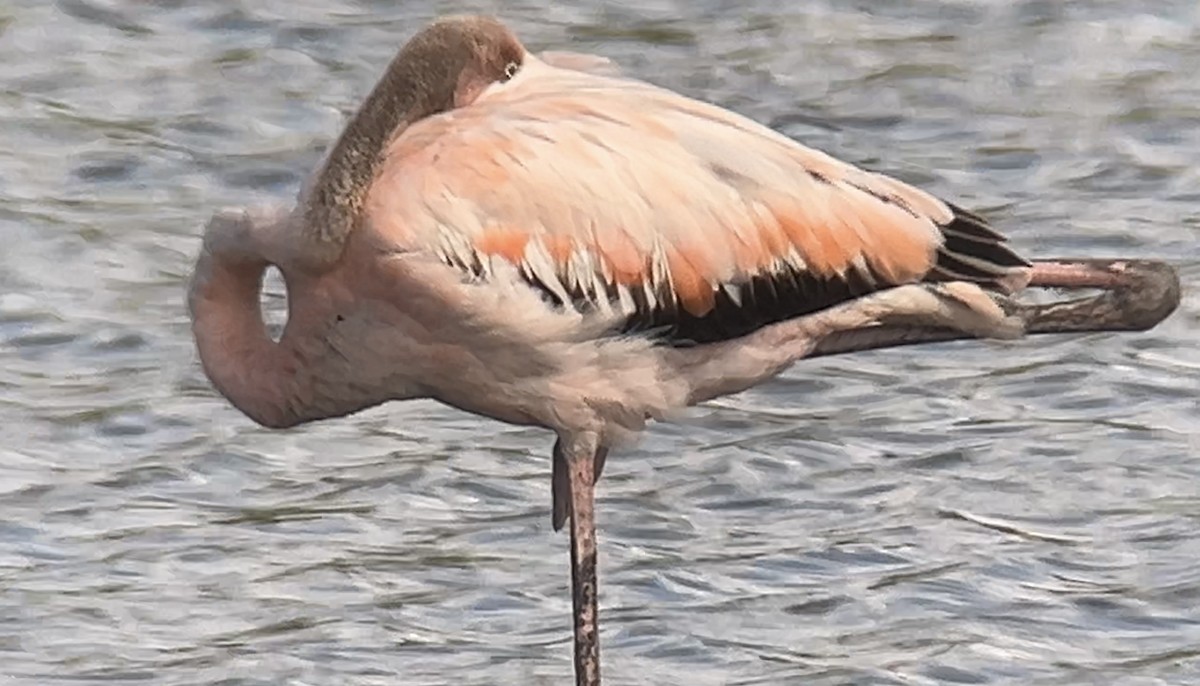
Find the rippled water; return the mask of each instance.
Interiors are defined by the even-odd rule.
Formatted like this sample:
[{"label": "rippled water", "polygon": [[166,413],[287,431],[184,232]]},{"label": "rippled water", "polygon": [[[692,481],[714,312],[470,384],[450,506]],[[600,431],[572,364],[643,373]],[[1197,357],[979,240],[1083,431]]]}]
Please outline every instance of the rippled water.
[{"label": "rippled water", "polygon": [[197,369],[182,297],[200,226],[216,206],[288,198],[400,43],[437,12],[500,11],[531,46],[605,53],[639,76],[739,110],[841,157],[889,172],[986,212],[1030,254],[1172,257],[1189,289],[1179,313],[1151,334],[1081,336],[1006,344],[954,344],[813,362],[758,390],[697,410],[689,421],[655,427],[640,450],[613,458],[601,487],[602,623],[607,684],[1200,684],[1200,165],[1200,12],[1190,0],[1125,3],[1033,1],[857,2],[685,2],[437,3],[236,1],[15,0],[0,7],[0,638],[0,684],[564,684],[571,678],[566,537],[549,532],[548,437],[415,402],[281,434],[257,428],[215,396]]}]

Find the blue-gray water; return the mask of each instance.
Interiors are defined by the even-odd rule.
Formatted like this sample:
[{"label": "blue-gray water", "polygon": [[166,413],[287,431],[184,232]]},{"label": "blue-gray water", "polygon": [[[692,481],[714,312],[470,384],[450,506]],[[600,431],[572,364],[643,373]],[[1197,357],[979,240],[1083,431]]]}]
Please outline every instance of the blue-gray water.
[{"label": "blue-gray water", "polygon": [[802,364],[777,382],[697,411],[684,423],[654,427],[639,450],[613,457],[600,490],[603,661],[607,683],[664,686],[735,684],[1200,684],[1200,135],[1200,11],[1193,0],[1138,3],[972,0],[885,3],[644,0],[602,3],[366,1],[10,0],[0,13],[0,684],[325,685],[566,684],[571,675],[566,537],[549,532],[548,436],[413,402],[281,434],[257,428],[215,396],[197,369],[182,296],[201,225],[217,206],[288,198],[400,43],[436,13],[499,10],[531,46],[605,53],[640,77],[734,108],[837,155],[897,175],[986,213],[1030,255],[1166,256],[1179,262],[1188,292],[1179,313],[1154,332],[910,349]]}]

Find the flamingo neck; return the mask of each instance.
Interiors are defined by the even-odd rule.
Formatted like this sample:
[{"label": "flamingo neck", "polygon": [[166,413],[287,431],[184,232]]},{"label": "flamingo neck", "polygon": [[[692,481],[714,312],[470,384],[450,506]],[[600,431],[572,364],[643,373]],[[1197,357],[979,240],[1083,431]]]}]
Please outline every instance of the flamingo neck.
[{"label": "flamingo neck", "polygon": [[327,265],[337,260],[350,233],[359,222],[370,186],[383,162],[386,145],[413,122],[431,113],[448,109],[451,103],[433,94],[439,90],[430,88],[423,71],[432,71],[433,65],[412,62],[405,49],[393,60],[380,80],[351,119],[328,153],[306,198],[304,225],[309,228],[308,243],[302,254],[316,265]]},{"label": "flamingo neck", "polygon": [[267,264],[259,260],[224,261],[206,252],[200,256],[191,285],[189,300],[193,323],[193,333],[204,370],[218,391],[243,413],[261,425],[274,428],[293,426],[303,420],[297,408],[304,381],[297,358],[285,339],[278,343],[271,339],[263,319],[259,296]]}]

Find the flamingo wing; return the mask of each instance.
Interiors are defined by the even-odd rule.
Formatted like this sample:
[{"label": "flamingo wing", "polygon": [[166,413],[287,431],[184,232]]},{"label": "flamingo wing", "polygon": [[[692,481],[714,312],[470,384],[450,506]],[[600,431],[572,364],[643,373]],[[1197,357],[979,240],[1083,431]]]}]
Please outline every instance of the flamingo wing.
[{"label": "flamingo wing", "polygon": [[368,197],[365,217],[374,230],[399,249],[427,251],[466,273],[487,281],[501,263],[557,305],[621,314],[628,329],[658,329],[674,340],[704,342],[743,335],[767,323],[811,312],[877,289],[927,279],[962,279],[1005,290],[1018,286],[1026,265],[982,219],[889,177],[867,172],[797,143],[744,117],[635,80],[554,67],[530,56],[514,80],[486,91],[475,103],[415,124],[389,144],[385,164]]},{"label": "flamingo wing", "polygon": [[568,51],[545,51],[538,54],[538,58],[547,65],[558,68],[580,71],[599,75],[612,76],[619,76],[621,71],[618,65],[608,58],[598,55]]}]

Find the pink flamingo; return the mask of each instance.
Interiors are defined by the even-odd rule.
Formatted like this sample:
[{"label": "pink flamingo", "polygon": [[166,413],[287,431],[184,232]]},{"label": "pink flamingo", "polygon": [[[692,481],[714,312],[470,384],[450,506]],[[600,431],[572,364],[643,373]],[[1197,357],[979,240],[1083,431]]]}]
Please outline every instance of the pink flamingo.
[{"label": "pink flamingo", "polygon": [[[294,210],[218,212],[207,226],[189,293],[194,335],[204,369],[218,391],[255,422],[279,428],[347,414],[391,400],[427,398],[504,422],[545,427],[558,434],[552,456],[552,522],[557,531],[570,519],[576,683],[599,685],[594,487],[610,448],[628,443],[650,420],[769,379],[803,357],[958,338],[1013,338],[1029,333],[1149,329],[1173,311],[1179,300],[1178,277],[1163,263],[1139,261],[1025,261],[982,218],[899,181],[840,162],[731,112],[614,73],[605,60],[572,55],[532,56],[505,26],[490,18],[450,18],[424,28],[403,47],[325,158]],[[268,264],[278,267],[286,280],[290,316],[278,343],[267,336],[257,296]],[[1008,296],[1027,287],[1090,288],[1100,293],[1052,305],[1024,306]]]}]

